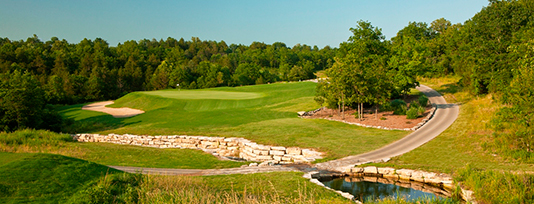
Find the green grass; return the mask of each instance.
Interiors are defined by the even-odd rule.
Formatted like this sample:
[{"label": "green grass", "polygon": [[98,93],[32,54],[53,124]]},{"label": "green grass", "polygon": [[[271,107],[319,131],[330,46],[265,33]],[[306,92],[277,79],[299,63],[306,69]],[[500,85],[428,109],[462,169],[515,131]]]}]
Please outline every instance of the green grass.
[{"label": "green grass", "polygon": [[222,161],[212,155],[199,150],[181,149],[163,149],[125,145],[121,145],[104,143],[88,143],[74,142],[69,135],[40,130],[23,130],[10,133],[0,133],[0,152],[41,152],[59,154],[66,156],[73,157],[105,165],[115,165],[145,167],[173,168],[194,169],[205,169],[238,167],[248,163],[229,161]]},{"label": "green grass", "polygon": [[148,180],[142,187],[145,193],[140,197],[141,202],[152,203],[354,203],[333,192],[310,182],[306,179],[302,178],[302,173],[298,172],[277,172],[275,173],[247,174],[243,175],[226,175],[197,177],[149,176]]},{"label": "green grass", "polygon": [[0,152],[0,183],[0,203],[20,203],[24,202],[45,203],[57,203],[68,199],[73,194],[85,188],[91,183],[108,174],[115,174],[120,172],[98,164],[64,156],[49,154],[19,154]]},{"label": "green grass", "polygon": [[249,163],[229,161],[222,161],[210,154],[199,150],[183,149],[161,149],[135,146],[121,145],[102,143],[77,143],[72,145],[79,148],[83,151],[83,155],[77,155],[78,158],[99,163],[105,165],[131,166],[142,167],[174,168],[185,169],[207,169],[230,168],[237,167]]},{"label": "green grass", "polygon": [[302,173],[292,172],[263,173],[259,174],[208,176],[172,176],[144,175],[124,173],[98,164],[64,156],[51,154],[11,153],[0,152],[0,203],[352,203],[333,192],[311,183],[302,177]]},{"label": "green grass", "polygon": [[[63,116],[76,120],[76,124],[82,124],[82,130],[72,132],[87,132],[148,135],[157,135],[178,134],[235,137],[243,137],[262,144],[285,146],[297,146],[305,148],[314,148],[327,154],[327,159],[333,159],[361,153],[378,148],[401,138],[409,133],[405,131],[392,131],[364,128],[347,124],[316,119],[299,119],[296,112],[311,110],[319,108],[313,99],[315,92],[316,83],[308,82],[299,83],[280,83],[263,85],[236,87],[224,87],[202,90],[188,91],[169,90],[150,92],[134,92],[116,100],[112,107],[128,107],[144,110],[145,113],[131,118],[117,119],[103,113],[97,113],[80,109],[81,105],[61,107],[60,112]],[[95,124],[95,128],[89,130],[90,124]],[[207,99],[208,96],[216,99]]]},{"label": "green grass", "polygon": [[181,99],[214,99],[231,100],[235,100],[254,99],[262,97],[262,94],[249,92],[241,92],[219,91],[193,90],[179,90],[169,89],[171,90],[148,91],[142,92],[138,92],[140,93],[150,95],[158,96],[166,98]]}]

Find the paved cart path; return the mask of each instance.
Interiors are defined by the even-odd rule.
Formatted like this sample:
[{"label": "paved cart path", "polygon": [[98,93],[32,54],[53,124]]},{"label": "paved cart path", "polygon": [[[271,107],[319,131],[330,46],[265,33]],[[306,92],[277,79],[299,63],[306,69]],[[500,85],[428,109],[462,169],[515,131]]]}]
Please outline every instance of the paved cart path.
[{"label": "paved cart path", "polygon": [[388,145],[376,150],[358,155],[350,156],[340,159],[317,164],[316,167],[320,169],[335,171],[342,171],[351,166],[356,164],[369,162],[384,159],[386,159],[404,154],[430,141],[447,129],[457,118],[459,113],[459,106],[455,104],[448,104],[444,98],[436,91],[424,85],[420,85],[417,89],[426,95],[427,95],[431,102],[437,109],[432,119],[427,122],[424,126],[405,137]]}]

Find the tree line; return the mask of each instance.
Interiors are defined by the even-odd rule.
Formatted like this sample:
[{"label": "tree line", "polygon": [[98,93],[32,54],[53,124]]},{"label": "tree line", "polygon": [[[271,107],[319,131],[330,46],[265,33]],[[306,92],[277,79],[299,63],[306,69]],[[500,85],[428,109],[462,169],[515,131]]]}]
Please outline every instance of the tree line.
[{"label": "tree line", "polygon": [[314,72],[331,66],[336,50],[327,46],[322,49],[298,44],[289,49],[284,43],[276,42],[271,45],[255,41],[250,46],[233,44],[228,45],[223,41],[202,41],[194,36],[189,42],[183,39],[177,40],[169,37],[165,40],[154,40],[127,41],[113,48],[104,40],[99,38],[92,40],[85,39],[75,45],[54,37],[44,43],[35,35],[24,41],[12,41],[7,38],[0,38],[0,73],[13,73],[16,69],[23,73],[28,72],[40,82],[40,86],[46,94],[44,99],[50,104],[71,104],[99,100],[115,99],[131,91],[154,90],[172,88],[179,84],[181,88],[189,89],[260,84],[281,81],[296,81],[314,78]]}]

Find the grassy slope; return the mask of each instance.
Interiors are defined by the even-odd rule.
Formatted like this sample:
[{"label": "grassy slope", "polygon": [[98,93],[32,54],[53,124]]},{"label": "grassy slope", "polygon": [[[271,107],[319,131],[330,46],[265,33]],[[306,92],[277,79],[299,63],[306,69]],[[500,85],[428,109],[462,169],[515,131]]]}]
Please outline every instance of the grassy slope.
[{"label": "grassy slope", "polygon": [[0,152],[43,152],[59,154],[78,158],[105,165],[117,165],[147,167],[173,168],[196,169],[228,168],[242,166],[243,162],[223,161],[218,159],[210,154],[198,150],[180,149],[161,149],[146,147],[100,143],[85,143],[73,142],[71,136],[40,130],[24,130],[11,133],[0,133]]},{"label": "grassy slope", "polygon": [[0,192],[0,203],[17,203],[24,202],[47,203],[55,203],[66,200],[73,194],[85,188],[92,182],[107,174],[119,173],[119,171],[110,168],[90,162],[58,155],[46,154],[19,154],[0,152]]},{"label": "grassy slope", "polygon": [[140,197],[141,202],[152,203],[354,203],[333,192],[310,182],[302,177],[302,173],[292,172],[276,172],[274,173],[246,174],[247,175],[229,175],[194,177],[154,176],[149,176],[148,180],[143,186],[145,193]]},{"label": "grassy slope", "polygon": [[[82,123],[89,121],[107,125],[109,129],[96,131],[102,133],[122,133],[155,135],[172,134],[203,135],[211,136],[244,137],[263,144],[312,148],[328,153],[328,160],[361,153],[378,148],[405,136],[409,132],[401,131],[387,131],[375,129],[363,128],[351,125],[317,119],[304,119],[298,118],[296,112],[306,110],[312,110],[319,107],[313,99],[316,84],[311,82],[300,83],[281,83],[266,85],[235,87],[225,87],[206,89],[211,92],[223,91],[223,93],[232,92],[242,92],[245,97],[252,93],[263,97],[248,99],[178,99],[184,91],[170,90],[153,92],[149,95],[142,92],[131,93],[115,101],[114,107],[130,107],[144,110],[146,113],[130,118],[122,119],[116,119],[104,114],[80,110],[78,106],[63,107],[61,113]],[[187,90],[188,94],[196,92],[204,98],[206,90]],[[226,97],[228,96],[213,94],[209,97]],[[97,125],[96,130],[101,126]]]},{"label": "grassy slope", "polygon": [[450,173],[469,164],[474,168],[499,170],[530,171],[534,170],[534,165],[519,163],[512,161],[508,161],[498,155],[485,151],[482,147],[485,142],[491,142],[491,138],[492,130],[487,127],[492,115],[500,108],[499,104],[493,100],[491,95],[480,97],[472,97],[467,93],[460,90],[455,84],[457,80],[456,78],[439,78],[441,79],[423,80],[422,84],[426,84],[443,94],[448,102],[457,103],[461,104],[459,117],[450,128],[428,143],[414,150],[399,157],[393,159],[386,164],[415,169],[424,169],[434,171]]},{"label": "grassy slope", "polygon": [[231,175],[200,177],[178,176],[142,176],[125,173],[97,164],[73,158],[50,154],[12,153],[0,152],[0,196],[0,203],[96,203],[214,203],[309,203],[313,202],[324,203],[352,203],[337,194],[309,182],[302,177],[302,173],[288,172],[241,175]]}]

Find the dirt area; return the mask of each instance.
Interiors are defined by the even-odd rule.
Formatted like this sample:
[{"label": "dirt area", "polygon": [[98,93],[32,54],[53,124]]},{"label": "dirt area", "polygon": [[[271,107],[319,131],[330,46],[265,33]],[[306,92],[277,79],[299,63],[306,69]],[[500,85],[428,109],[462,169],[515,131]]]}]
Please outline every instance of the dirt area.
[{"label": "dirt area", "polygon": [[[426,110],[422,116],[416,119],[406,119],[406,115],[393,115],[393,111],[383,112],[379,112],[376,116],[374,107],[366,108],[364,110],[364,116],[362,120],[359,120],[356,116],[357,110],[345,109],[345,121],[352,123],[359,123],[364,125],[377,126],[399,129],[412,128],[414,127],[429,115],[432,108],[430,104],[426,108]],[[305,118],[321,118],[342,121],[342,115],[338,110],[334,110],[325,108],[310,116],[305,116]],[[405,101],[409,104],[412,100],[417,100],[417,96],[411,96],[413,97],[408,97]]]},{"label": "dirt area", "polygon": [[128,108],[112,108],[106,107],[104,106],[112,104],[115,102],[111,101],[105,101],[103,102],[99,102],[90,104],[82,107],[82,110],[88,110],[102,112],[109,114],[116,118],[123,118],[130,117],[144,113],[144,111],[136,109]]}]

